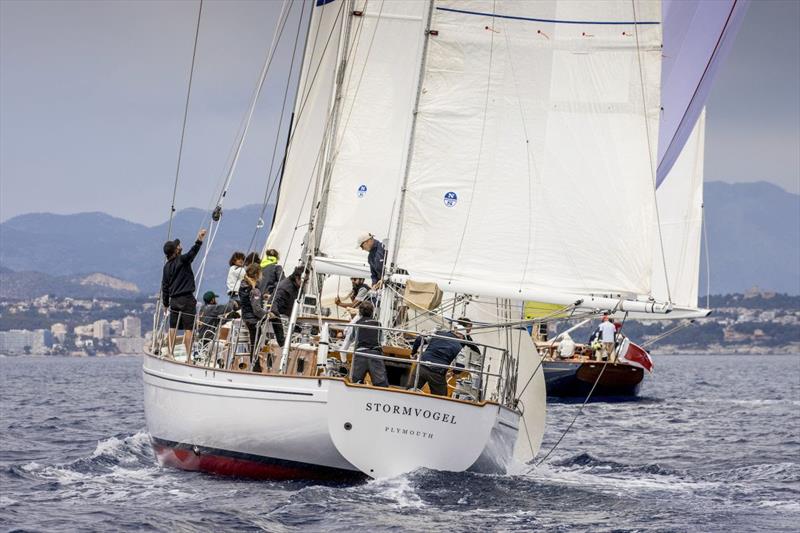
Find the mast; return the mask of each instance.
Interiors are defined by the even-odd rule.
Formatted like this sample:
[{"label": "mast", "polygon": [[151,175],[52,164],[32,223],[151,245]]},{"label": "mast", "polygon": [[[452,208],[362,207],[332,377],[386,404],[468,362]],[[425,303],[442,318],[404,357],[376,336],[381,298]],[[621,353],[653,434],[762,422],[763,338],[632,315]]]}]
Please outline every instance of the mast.
[{"label": "mast", "polygon": [[352,7],[352,0],[345,0],[345,5],[347,21],[343,29],[340,47],[340,60],[337,73],[337,79],[331,118],[331,124],[326,142],[326,151],[321,183],[318,192],[318,213],[312,208],[308,229],[314,239],[313,247],[309,250],[314,256],[318,252],[321,235],[321,231],[315,231],[316,226],[322,228],[327,211],[327,201],[331,176],[336,156],[336,140],[340,115],[344,81],[348,65],[348,57],[351,31],[354,15]]},{"label": "mast", "polygon": [[[284,345],[280,365],[280,372],[285,374],[288,364],[288,359],[291,343],[291,337],[296,323],[308,278],[311,274],[312,260],[313,254],[318,247],[319,233],[316,229],[317,222],[321,225],[324,217],[324,207],[326,203],[326,184],[329,179],[333,162],[336,133],[342,89],[347,62],[348,44],[353,15],[351,7],[352,0],[346,0],[342,9],[346,9],[347,19],[340,32],[338,50],[339,64],[337,70],[335,87],[329,125],[323,142],[325,146],[324,155],[324,165],[320,172],[322,179],[318,179],[315,188],[315,201],[310,210],[308,225],[301,254],[301,260],[305,267],[297,298],[294,302]],[[312,237],[314,242],[311,247]]]},{"label": "mast", "polygon": [[[424,32],[425,36],[423,43],[423,48],[420,61],[418,82],[412,114],[413,114],[408,142],[406,159],[400,191],[399,204],[395,221],[395,230],[390,247],[386,252],[385,264],[389,264],[389,271],[386,275],[394,274],[395,266],[394,262],[399,247],[406,196],[407,184],[414,152],[414,143],[419,107],[425,76],[425,71],[433,10],[434,0],[429,0]],[[392,316],[392,308],[388,305],[382,305],[380,315],[380,320],[383,326],[388,326]],[[383,287],[382,292],[382,300],[388,303],[392,297],[388,287]]]}]

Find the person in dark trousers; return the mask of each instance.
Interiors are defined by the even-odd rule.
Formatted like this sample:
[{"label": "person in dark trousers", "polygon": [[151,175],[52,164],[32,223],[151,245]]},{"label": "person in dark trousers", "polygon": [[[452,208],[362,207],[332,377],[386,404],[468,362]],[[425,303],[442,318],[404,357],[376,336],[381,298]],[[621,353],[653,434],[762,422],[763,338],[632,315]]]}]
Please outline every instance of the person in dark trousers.
[{"label": "person in dark trousers", "polygon": [[231,300],[225,304],[217,304],[217,296],[213,291],[207,291],[203,296],[204,305],[200,308],[199,317],[198,335],[203,346],[214,339],[218,327],[223,319],[233,318],[239,306],[236,300]]},{"label": "person in dark trousers", "polygon": [[382,242],[378,240],[370,233],[364,233],[358,237],[358,247],[368,253],[368,263],[370,267],[371,281],[372,283],[371,288],[375,291],[383,286],[383,279],[384,264],[386,256],[386,251]]},{"label": "person in dark trousers", "polygon": [[[447,368],[428,366],[425,362],[449,366],[458,355],[463,347],[470,343],[466,342],[467,326],[457,321],[452,331],[440,330],[435,332],[436,337],[431,337],[425,350],[420,359],[421,363],[419,367],[419,379],[416,384],[416,388],[420,389],[427,383],[432,394],[446,396],[448,392],[446,378]],[[418,336],[412,346],[412,357],[416,355],[423,343],[423,336]],[[408,388],[414,388],[416,375],[412,373],[409,380]]]},{"label": "person in dark trousers", "polygon": [[373,386],[380,387],[389,387],[384,360],[364,356],[357,353],[367,353],[382,356],[380,337],[380,330],[368,328],[359,328],[358,325],[380,326],[379,322],[373,319],[374,307],[370,302],[363,302],[357,307],[360,316],[353,326],[356,340],[355,351],[353,358],[351,378],[354,383],[362,383],[368,371]]},{"label": "person in dark trousers", "polygon": [[259,264],[252,263],[245,269],[245,276],[241,284],[239,291],[239,295],[242,314],[242,320],[245,324],[249,332],[252,367],[254,371],[260,371],[260,364],[257,352],[259,335],[260,336],[262,320],[266,317],[267,313],[263,307],[261,294],[258,288],[258,284],[261,276],[261,269]]},{"label": "person in dark trousers", "polygon": [[260,263],[262,271],[262,278],[259,284],[259,288],[262,294],[265,299],[271,297],[278,284],[284,278],[282,266],[279,263],[279,255],[277,251],[273,249],[267,249]]},{"label": "person in dark trousers", "polygon": [[164,242],[163,250],[167,260],[163,267],[161,291],[163,306],[169,309],[169,321],[168,350],[170,355],[174,355],[174,346],[178,328],[184,331],[184,344],[188,359],[191,360],[192,350],[192,336],[197,308],[197,302],[194,295],[196,289],[192,263],[198,252],[207,233],[205,229],[200,229],[194,244],[187,253],[183,254],[181,244],[179,239]]},{"label": "person in dark trousers", "polygon": [[370,290],[370,286],[366,284],[364,278],[350,278],[352,286],[351,290],[346,297],[348,300],[342,300],[337,293],[334,304],[344,308],[353,316],[358,309],[362,302],[367,301]]},{"label": "person in dark trousers", "polygon": [[304,268],[303,266],[297,266],[290,276],[284,279],[277,285],[272,301],[269,314],[269,321],[272,326],[276,340],[281,347],[285,344],[285,335],[280,316],[291,316],[293,306],[298,294],[301,285]]}]

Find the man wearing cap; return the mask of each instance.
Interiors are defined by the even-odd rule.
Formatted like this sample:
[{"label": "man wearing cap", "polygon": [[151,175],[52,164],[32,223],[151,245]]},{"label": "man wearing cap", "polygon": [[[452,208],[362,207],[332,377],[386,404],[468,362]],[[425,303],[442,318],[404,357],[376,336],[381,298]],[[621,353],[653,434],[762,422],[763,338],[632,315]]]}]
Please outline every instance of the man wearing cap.
[{"label": "man wearing cap", "polygon": [[386,252],[385,248],[382,242],[378,240],[370,233],[363,233],[358,238],[358,247],[368,253],[368,263],[370,268],[372,287],[373,290],[379,289],[382,285],[382,282]]},{"label": "man wearing cap", "polygon": [[226,304],[217,304],[217,296],[213,291],[207,291],[203,296],[204,305],[200,308],[199,319],[198,334],[200,338],[200,342],[204,344],[213,339],[222,319],[225,318],[230,318],[236,313],[238,306],[236,300],[231,300]]},{"label": "man wearing cap", "polygon": [[[416,384],[416,388],[421,389],[427,383],[431,393],[435,395],[446,396],[448,392],[446,376],[447,368],[455,359],[464,347],[470,345],[466,340],[471,324],[459,319],[454,326],[453,331],[441,330],[434,333],[435,337],[429,338],[428,344],[420,359],[421,363],[419,367],[419,378]],[[412,346],[412,357],[418,352],[423,342],[423,336],[418,336]],[[416,376],[413,372],[409,378],[408,388],[414,388]],[[425,365],[426,362],[444,366],[446,367]],[[470,348],[478,350],[474,345]]]},{"label": "man wearing cap", "polygon": [[164,266],[162,276],[162,300],[164,307],[170,309],[168,347],[170,355],[172,355],[178,328],[184,330],[184,344],[187,355],[191,359],[192,335],[197,305],[194,295],[196,288],[191,264],[199,251],[206,234],[206,229],[201,229],[198,234],[195,243],[187,253],[182,254],[182,248],[179,239],[168,241],[162,247],[167,260]]}]

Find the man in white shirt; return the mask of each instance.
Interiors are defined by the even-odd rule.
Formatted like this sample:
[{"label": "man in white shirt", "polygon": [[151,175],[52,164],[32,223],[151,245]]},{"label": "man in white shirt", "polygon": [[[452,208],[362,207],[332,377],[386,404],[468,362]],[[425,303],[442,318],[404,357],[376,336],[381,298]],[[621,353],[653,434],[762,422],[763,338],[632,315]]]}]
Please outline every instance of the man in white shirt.
[{"label": "man in white shirt", "polygon": [[573,357],[575,352],[575,343],[569,334],[570,333],[565,333],[562,338],[558,346],[558,354],[561,359],[569,359]]},{"label": "man in white shirt", "polygon": [[603,319],[599,327],[601,336],[601,340],[604,352],[609,362],[615,362],[615,357],[614,353],[615,341],[616,327],[607,314],[604,314]]}]

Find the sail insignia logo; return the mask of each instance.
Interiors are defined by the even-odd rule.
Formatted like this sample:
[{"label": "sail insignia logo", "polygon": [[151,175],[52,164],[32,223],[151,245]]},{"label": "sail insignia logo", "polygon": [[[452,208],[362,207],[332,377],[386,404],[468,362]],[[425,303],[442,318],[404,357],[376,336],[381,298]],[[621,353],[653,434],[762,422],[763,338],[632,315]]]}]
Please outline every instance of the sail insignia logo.
[{"label": "sail insignia logo", "polygon": [[451,191],[444,194],[444,203],[446,207],[451,208],[456,206],[458,199],[458,195],[454,192]]},{"label": "sail insignia logo", "polygon": [[357,196],[358,198],[362,198],[366,196],[367,190],[367,186],[364,184],[362,184],[358,187],[357,192]]}]

